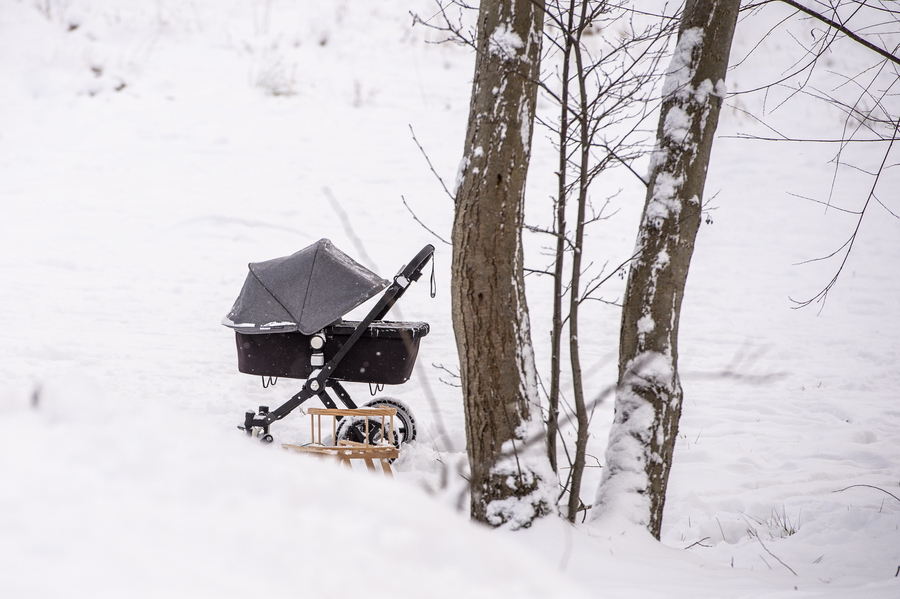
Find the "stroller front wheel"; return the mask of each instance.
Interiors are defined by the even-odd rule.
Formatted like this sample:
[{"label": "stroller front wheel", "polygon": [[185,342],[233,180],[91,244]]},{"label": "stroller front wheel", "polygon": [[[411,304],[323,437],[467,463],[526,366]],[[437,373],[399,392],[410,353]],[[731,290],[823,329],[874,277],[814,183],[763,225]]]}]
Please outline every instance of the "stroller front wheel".
[{"label": "stroller front wheel", "polygon": [[398,423],[396,432],[399,434],[399,442],[394,444],[398,447],[402,444],[412,442],[416,437],[416,422],[411,410],[404,402],[390,397],[379,397],[366,403],[361,407],[383,407],[396,409],[396,418]]}]

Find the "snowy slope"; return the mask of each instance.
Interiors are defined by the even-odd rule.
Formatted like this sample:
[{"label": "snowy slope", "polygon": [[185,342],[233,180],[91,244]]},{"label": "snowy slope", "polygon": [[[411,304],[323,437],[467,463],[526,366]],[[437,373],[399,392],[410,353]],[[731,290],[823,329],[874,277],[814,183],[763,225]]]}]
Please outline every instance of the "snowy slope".
[{"label": "snowy slope", "polygon": [[[453,209],[412,139],[411,126],[444,180],[453,183],[465,128],[472,57],[463,47],[429,43],[440,35],[412,23],[409,11],[431,16],[432,2],[237,0],[216,1],[2,0],[0,15],[0,304],[4,334],[0,364],[0,597],[240,596],[257,591],[278,596],[392,595],[399,591],[423,596],[806,597],[897,597],[900,591],[900,499],[900,460],[900,294],[898,221],[880,207],[866,217],[848,266],[823,309],[793,310],[789,298],[806,299],[829,281],[835,264],[794,265],[836,250],[852,230],[853,218],[788,194],[828,197],[830,147],[772,144],[719,137],[707,186],[714,224],[702,227],[682,317],[681,357],[686,401],[660,545],[634,534],[549,519],[522,533],[488,532],[466,522],[461,468],[465,440],[459,391],[440,382],[457,363],[449,313],[449,249],[412,221],[401,195],[428,225],[447,238]],[[420,423],[420,443],[401,457],[394,482],[340,470],[249,441],[234,429],[245,409],[281,403],[298,389],[287,380],[264,391],[257,379],[237,373],[231,332],[219,324],[242,286],[247,263],[289,254],[323,237],[387,277],[427,242],[437,245],[434,301],[423,278],[397,305],[403,317],[431,322],[413,381],[385,391],[411,404]],[[591,231],[596,263],[618,264],[630,250],[643,196],[623,173],[595,193],[609,196],[621,187],[617,216]],[[614,382],[618,314],[613,307],[593,303],[582,327],[594,333],[584,348],[591,394]],[[552,150],[537,133],[529,221],[547,221],[540,203],[552,193]],[[810,136],[824,135],[840,122],[834,114],[804,104],[780,122],[811,124]],[[547,299],[537,279],[529,290],[538,358],[545,358]],[[613,405],[607,399],[595,411],[591,451],[601,461]],[[858,209],[864,186],[847,168],[840,179],[839,206]],[[748,88],[768,72],[765,60],[734,72],[731,89]],[[279,441],[303,438],[308,422],[297,413],[274,429]],[[742,112],[729,110],[719,129],[723,136],[755,126]],[[879,196],[897,213],[898,174],[892,169]],[[737,53],[754,46],[756,30],[738,30]],[[855,159],[870,166],[885,148],[865,147]],[[530,237],[530,261],[540,266],[542,239]],[[622,282],[615,278],[603,294],[618,298]],[[848,51],[845,65],[865,58]]]}]

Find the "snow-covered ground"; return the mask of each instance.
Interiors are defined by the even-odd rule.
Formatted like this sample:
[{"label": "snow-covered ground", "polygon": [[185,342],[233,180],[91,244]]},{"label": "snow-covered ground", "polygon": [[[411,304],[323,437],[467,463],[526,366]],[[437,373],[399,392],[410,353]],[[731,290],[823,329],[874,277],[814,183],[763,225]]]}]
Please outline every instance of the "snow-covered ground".
[{"label": "snow-covered ground", "polygon": [[[449,248],[416,224],[400,198],[431,228],[448,238],[453,208],[412,139],[412,129],[441,176],[451,184],[462,152],[473,55],[412,22],[410,10],[426,17],[437,11],[431,1],[145,0],[0,0],[0,321],[0,597],[170,597],[413,595],[429,597],[899,597],[900,585],[900,221],[878,205],[865,218],[848,264],[825,305],[795,311],[789,298],[807,299],[829,281],[837,263],[795,264],[837,250],[856,226],[854,217],[790,194],[827,199],[833,146],[753,142],[725,137],[756,125],[735,108],[724,111],[707,186],[713,223],[701,229],[682,316],[680,352],[686,398],[660,545],[634,533],[547,518],[526,532],[487,531],[466,521],[462,406],[457,388],[443,384],[457,365],[449,311]],[[386,391],[414,407],[421,439],[401,456],[394,481],[343,470],[248,440],[235,429],[246,409],[285,401],[299,386],[284,379],[270,389],[236,370],[232,332],[219,324],[239,291],[249,263],[292,253],[323,237],[386,277],[428,242],[437,245],[435,300],[424,278],[397,304],[402,317],[431,323],[412,382]],[[595,263],[619,264],[632,247],[643,194],[623,173],[594,194],[614,195],[619,214],[591,230]],[[589,392],[597,396],[614,381],[618,310],[597,302],[586,309],[583,347]],[[841,130],[837,115],[808,103],[793,103],[769,115],[797,136],[820,137]],[[538,130],[529,201],[531,223],[549,221],[553,152]],[[840,170],[834,205],[859,210],[871,184],[851,169]],[[548,296],[537,278],[529,290],[538,359],[546,361]],[[747,89],[786,67],[770,59],[746,63],[731,74],[730,89]],[[613,405],[609,398],[596,408],[590,449],[600,467]],[[878,197],[897,214],[900,175],[894,167],[879,182]],[[299,412],[273,428],[279,442],[301,439],[309,426]],[[854,164],[874,169],[886,147],[869,144],[852,148]],[[844,45],[830,69],[853,68],[869,57]],[[736,55],[755,46],[761,25],[738,28]],[[793,49],[785,38],[772,37],[762,56],[776,57]],[[543,239],[529,236],[530,260],[537,268]],[[623,283],[616,277],[602,293],[609,300],[620,296]],[[600,468],[590,469],[586,489],[596,489]],[[760,109],[740,96],[731,105]]]}]

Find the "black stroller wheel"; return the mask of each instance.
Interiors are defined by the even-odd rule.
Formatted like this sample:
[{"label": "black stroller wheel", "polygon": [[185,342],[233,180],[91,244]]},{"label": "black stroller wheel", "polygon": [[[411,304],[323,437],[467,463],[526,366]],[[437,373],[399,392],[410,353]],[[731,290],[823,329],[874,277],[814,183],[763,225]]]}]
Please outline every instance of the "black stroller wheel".
[{"label": "black stroller wheel", "polygon": [[[349,441],[357,443],[366,443],[370,445],[375,445],[385,442],[386,433],[382,430],[381,417],[368,417],[368,439],[366,439],[366,417],[344,417],[338,426],[335,439],[336,445],[341,441]],[[391,444],[398,448],[400,443],[400,435],[395,429],[392,433]]]},{"label": "black stroller wheel", "polygon": [[264,444],[270,444],[274,441],[274,437],[270,434],[265,434],[259,437],[260,441]]},{"label": "black stroller wheel", "polygon": [[415,420],[409,407],[401,401],[394,398],[386,397],[379,397],[368,402],[361,407],[382,407],[393,408],[397,411],[395,424],[399,438],[399,443],[396,443],[397,447],[404,443],[408,443],[415,440],[417,432]]}]

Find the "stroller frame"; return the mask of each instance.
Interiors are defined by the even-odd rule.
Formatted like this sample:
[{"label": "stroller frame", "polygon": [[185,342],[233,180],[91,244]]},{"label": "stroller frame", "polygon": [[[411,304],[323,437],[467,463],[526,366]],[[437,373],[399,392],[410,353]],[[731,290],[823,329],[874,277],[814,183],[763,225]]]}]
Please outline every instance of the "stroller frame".
[{"label": "stroller frame", "polygon": [[336,409],[337,405],[328,391],[331,390],[340,402],[349,409],[356,409],[357,406],[341,383],[333,377],[338,366],[371,325],[382,320],[411,284],[419,279],[425,266],[433,257],[434,247],[429,244],[419,251],[409,263],[393,278],[393,282],[383,291],[381,297],[366,316],[358,323],[350,336],[326,363],[321,349],[325,343],[324,329],[308,337],[312,353],[310,357],[311,371],[302,389],[277,408],[270,411],[267,406],[259,406],[258,412],[249,410],[245,413],[243,424],[237,427],[246,432],[248,436],[258,436],[263,443],[270,443],[274,440],[268,429],[273,423],[284,418],[310,398],[318,396],[325,408]]}]

